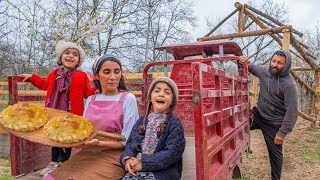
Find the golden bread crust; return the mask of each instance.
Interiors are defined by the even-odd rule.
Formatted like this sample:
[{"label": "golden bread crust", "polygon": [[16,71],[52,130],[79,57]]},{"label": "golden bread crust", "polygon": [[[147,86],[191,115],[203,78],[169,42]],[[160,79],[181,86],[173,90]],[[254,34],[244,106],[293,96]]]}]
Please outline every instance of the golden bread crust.
[{"label": "golden bread crust", "polygon": [[20,102],[18,103],[13,105],[3,110],[0,115],[0,120],[4,127],[6,127],[12,130],[19,131],[33,131],[42,127],[48,120],[48,114],[44,107],[38,105],[25,102]]},{"label": "golden bread crust", "polygon": [[93,131],[93,126],[90,121],[80,116],[74,115],[62,115],[54,118],[47,122],[45,126],[44,127],[45,133],[47,134],[48,138],[58,142],[67,143],[73,143],[81,141],[90,136]]}]

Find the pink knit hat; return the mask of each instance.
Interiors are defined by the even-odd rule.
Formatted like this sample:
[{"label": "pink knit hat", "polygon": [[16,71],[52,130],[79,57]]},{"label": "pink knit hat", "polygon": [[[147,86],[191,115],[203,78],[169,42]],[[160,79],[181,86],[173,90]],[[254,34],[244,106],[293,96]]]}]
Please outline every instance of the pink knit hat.
[{"label": "pink knit hat", "polygon": [[81,46],[77,44],[72,42],[68,42],[61,40],[57,43],[57,44],[55,48],[56,54],[56,58],[58,62],[58,64],[60,63],[61,65],[61,57],[64,51],[70,48],[77,49],[79,53],[80,57],[79,58],[79,66],[78,66],[79,68],[82,64],[85,58],[85,54],[84,50],[80,47]]}]

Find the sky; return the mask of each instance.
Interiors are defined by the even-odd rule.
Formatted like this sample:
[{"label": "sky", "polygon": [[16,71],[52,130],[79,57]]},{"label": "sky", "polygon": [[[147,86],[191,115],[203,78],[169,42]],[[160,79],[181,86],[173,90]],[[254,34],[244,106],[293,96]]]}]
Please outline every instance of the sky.
[{"label": "sky", "polygon": [[[194,3],[195,15],[198,19],[198,26],[194,30],[192,35],[195,39],[203,36],[210,31],[206,24],[206,18],[217,18],[218,22],[222,20],[234,10],[235,10],[234,3],[239,1],[242,5],[250,1],[246,0],[195,0],[187,0]],[[290,23],[296,30],[302,31],[307,29],[311,29],[318,24],[320,25],[320,1],[318,0],[274,0],[274,2],[283,2],[288,8],[288,14]],[[263,0],[256,0],[257,4]],[[235,14],[231,17],[237,17],[237,14]]]}]

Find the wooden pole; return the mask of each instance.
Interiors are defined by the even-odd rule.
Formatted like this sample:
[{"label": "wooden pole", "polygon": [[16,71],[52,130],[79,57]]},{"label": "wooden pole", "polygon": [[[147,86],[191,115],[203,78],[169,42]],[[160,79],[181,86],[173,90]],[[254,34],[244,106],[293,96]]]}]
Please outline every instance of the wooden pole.
[{"label": "wooden pole", "polygon": [[271,34],[281,33],[285,28],[291,29],[291,26],[282,26],[284,27],[270,28],[259,30],[247,32],[238,33],[226,34],[214,36],[210,36],[199,38],[196,40],[200,42],[205,41],[215,40],[224,39],[236,38],[241,37],[258,36],[258,35]]},{"label": "wooden pole", "polygon": [[203,37],[205,37],[209,36],[218,28],[226,21],[238,11],[236,8],[232,13],[231,13],[219,23],[217,24],[219,25],[217,25],[208,33]]},{"label": "wooden pole", "polygon": [[320,70],[318,66],[318,64],[317,66],[311,58],[310,60],[310,58],[306,53],[304,50],[296,40],[294,36],[291,36],[290,42],[291,40],[291,45],[298,51],[305,61],[306,62],[315,70],[318,71]]},{"label": "wooden pole", "polygon": [[[277,20],[266,14],[261,11],[258,10],[246,4],[245,3],[245,7],[249,9],[253,12],[255,12],[255,13],[264,17],[268,19],[279,26],[285,26],[285,25]],[[293,28],[293,33],[294,33],[300,36],[301,38],[303,35],[304,34],[300,32],[294,29]],[[238,4],[242,5],[238,2],[236,2],[235,5],[238,3]]]},{"label": "wooden pole", "polygon": [[290,43],[290,34],[291,36],[290,29],[288,28],[284,28],[283,31],[284,37],[283,35],[282,45],[282,49],[286,51],[289,51]]},{"label": "wooden pole", "polygon": [[296,79],[298,83],[303,85],[307,90],[315,95],[317,94],[315,90],[307,84],[301,79],[299,77],[296,73],[297,72],[295,72],[292,70],[290,71],[294,78],[295,79]]},{"label": "wooden pole", "polygon": [[298,54],[292,50],[290,48],[290,52],[300,59],[304,61],[304,59]]},{"label": "wooden pole", "polygon": [[[298,43],[293,35],[291,35],[290,42],[293,47],[300,53],[303,58],[310,66],[311,67],[317,71],[319,71],[319,67],[309,58],[299,43]],[[265,29],[268,27],[262,23],[259,19],[246,9],[245,9],[244,13],[248,15],[252,20],[256,22],[258,26],[259,26],[263,29]],[[271,37],[275,39],[280,46],[282,46],[282,42],[281,41],[276,35],[272,34],[270,34]],[[239,9],[243,6],[239,3],[236,3],[236,8]]]},{"label": "wooden pole", "polygon": [[314,70],[310,67],[292,67],[291,69],[294,71],[312,71]]},{"label": "wooden pole", "polygon": [[241,9],[240,11],[239,9],[238,22],[238,31],[239,33],[243,32],[244,26],[244,7],[245,9],[244,5]]},{"label": "wooden pole", "polygon": [[251,98],[251,107],[252,109],[255,105],[256,107],[257,101],[258,90],[257,86],[258,82],[258,78],[255,76],[253,76],[252,85],[252,90],[253,94]]},{"label": "wooden pole", "polygon": [[317,122],[316,118],[314,118],[305,114],[305,113],[299,111],[299,116],[300,116],[305,119],[312,122],[312,124],[316,124],[316,120]]},{"label": "wooden pole", "polygon": [[[315,115],[318,120],[319,112],[319,108],[318,104],[320,103],[319,100],[318,94],[319,92],[315,94],[314,95],[314,102],[312,110],[314,115]],[[314,80],[315,86],[318,90],[319,86],[319,72],[316,71],[314,74]],[[314,126],[316,126],[316,123],[314,123]]]}]

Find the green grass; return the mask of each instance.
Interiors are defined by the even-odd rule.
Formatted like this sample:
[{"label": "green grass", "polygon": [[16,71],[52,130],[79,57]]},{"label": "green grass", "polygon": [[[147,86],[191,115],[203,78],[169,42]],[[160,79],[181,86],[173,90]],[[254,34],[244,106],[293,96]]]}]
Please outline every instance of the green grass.
[{"label": "green grass", "polygon": [[12,178],[12,176],[7,174],[0,174],[0,180],[11,180]]},{"label": "green grass", "polygon": [[1,157],[0,172],[0,180],[8,180],[12,179],[12,177],[10,173],[10,168],[11,170],[10,165],[11,167],[10,158],[11,157]]},{"label": "green grass", "polygon": [[308,133],[302,138],[297,150],[297,155],[303,158],[308,162],[313,164],[315,163],[319,163],[320,161],[320,136],[318,132],[316,131],[310,131],[305,133]]},{"label": "green grass", "polygon": [[319,162],[320,160],[320,145],[315,149],[314,149],[311,155],[311,156],[313,160],[314,161]]}]

